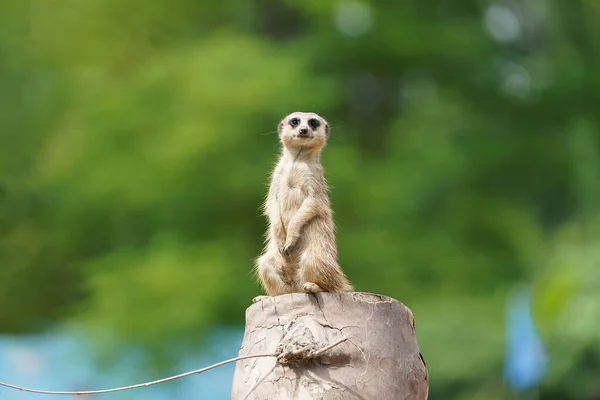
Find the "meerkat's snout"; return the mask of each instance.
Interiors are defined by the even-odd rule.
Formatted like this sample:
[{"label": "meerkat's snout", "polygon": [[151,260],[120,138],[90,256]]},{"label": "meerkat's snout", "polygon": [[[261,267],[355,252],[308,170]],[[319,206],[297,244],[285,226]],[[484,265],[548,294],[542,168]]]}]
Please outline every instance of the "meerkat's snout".
[{"label": "meerkat's snout", "polygon": [[298,129],[298,136],[301,137],[308,137],[309,135],[309,131],[307,127],[303,126]]}]

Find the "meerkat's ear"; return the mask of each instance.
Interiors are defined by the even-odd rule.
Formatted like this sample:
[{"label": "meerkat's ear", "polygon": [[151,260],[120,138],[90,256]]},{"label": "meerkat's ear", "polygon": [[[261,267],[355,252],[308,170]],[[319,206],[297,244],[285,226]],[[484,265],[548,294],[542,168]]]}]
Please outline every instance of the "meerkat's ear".
[{"label": "meerkat's ear", "polygon": [[329,134],[329,124],[327,123],[325,123],[325,127],[324,128],[326,136],[330,135]]},{"label": "meerkat's ear", "polygon": [[285,119],[283,120],[278,124],[278,128],[277,130],[278,134],[281,134],[284,124]]}]

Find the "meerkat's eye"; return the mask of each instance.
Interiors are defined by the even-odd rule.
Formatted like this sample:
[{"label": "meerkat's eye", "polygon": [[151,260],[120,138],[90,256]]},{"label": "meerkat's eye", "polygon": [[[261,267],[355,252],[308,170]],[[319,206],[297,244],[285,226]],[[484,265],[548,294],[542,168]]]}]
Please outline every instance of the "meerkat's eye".
[{"label": "meerkat's eye", "polygon": [[290,120],[290,124],[292,127],[296,127],[300,122],[298,118],[293,118]]},{"label": "meerkat's eye", "polygon": [[309,125],[312,129],[316,129],[320,126],[320,122],[316,119],[312,118],[313,119],[309,119],[308,123]]}]

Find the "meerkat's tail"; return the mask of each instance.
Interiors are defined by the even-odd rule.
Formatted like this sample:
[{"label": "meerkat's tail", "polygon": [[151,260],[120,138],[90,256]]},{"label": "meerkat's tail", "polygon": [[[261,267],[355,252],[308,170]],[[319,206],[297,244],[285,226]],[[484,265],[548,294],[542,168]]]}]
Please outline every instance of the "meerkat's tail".
[{"label": "meerkat's tail", "polygon": [[353,285],[348,281],[347,281],[344,287],[343,291],[346,292],[353,292],[355,291]]}]

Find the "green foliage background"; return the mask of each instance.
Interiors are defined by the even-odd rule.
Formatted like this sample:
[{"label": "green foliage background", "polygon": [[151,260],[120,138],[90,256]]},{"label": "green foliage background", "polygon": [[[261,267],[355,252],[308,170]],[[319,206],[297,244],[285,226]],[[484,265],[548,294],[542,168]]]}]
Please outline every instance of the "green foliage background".
[{"label": "green foliage background", "polygon": [[[217,326],[242,326],[244,310],[260,291],[251,274],[252,261],[261,250],[265,222],[259,210],[277,151],[276,122],[294,110],[318,112],[331,122],[332,136],[323,156],[337,224],[341,263],[358,290],[386,294],[406,303],[415,312],[420,345],[431,372],[432,398],[503,399],[504,306],[507,292],[518,282],[534,282],[535,315],[550,353],[551,369],[541,391],[546,399],[585,399],[599,377],[600,259],[597,222],[600,203],[600,6],[593,0],[498,3],[511,8],[520,21],[520,35],[513,42],[497,42],[486,30],[487,2],[464,0],[344,3],[312,0],[193,1],[189,0],[54,0],[6,0],[0,3],[0,305],[0,328],[3,333],[37,332],[63,322],[111,332],[110,341],[94,340],[96,347],[128,343],[142,345],[153,358],[198,346],[199,337]],[[335,25],[344,9],[369,12],[371,23],[361,35],[347,35]]]}]

